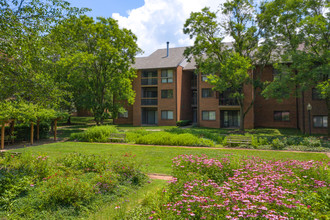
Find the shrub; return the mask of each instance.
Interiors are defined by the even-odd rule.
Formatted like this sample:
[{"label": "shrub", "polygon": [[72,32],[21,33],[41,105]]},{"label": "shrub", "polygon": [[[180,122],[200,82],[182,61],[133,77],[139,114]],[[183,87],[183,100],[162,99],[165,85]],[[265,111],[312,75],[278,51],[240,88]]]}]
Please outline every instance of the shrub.
[{"label": "shrub", "polygon": [[153,133],[146,135],[137,137],[135,140],[135,143],[140,144],[161,145],[182,146],[214,146],[214,142],[210,140],[199,138],[191,134],[185,133],[187,134],[173,134],[166,132],[157,132],[157,136]]},{"label": "shrub", "polygon": [[[31,132],[31,128],[29,124],[16,124],[14,128],[14,132],[15,140],[18,141],[29,141],[30,139]],[[41,122],[39,126],[39,138],[41,139],[45,139],[49,138],[50,125],[46,122]],[[38,138],[37,137],[37,134],[36,129],[37,131],[37,126],[35,123],[34,128],[34,139]],[[10,133],[10,127],[6,127],[5,130],[5,135],[9,135]]]},{"label": "shrub", "polygon": [[85,131],[82,133],[73,133],[70,138],[71,140],[75,140],[87,142],[109,142],[109,138],[112,132],[113,133],[118,133],[118,131],[116,127],[112,126],[95,126],[90,128],[89,128]]},{"label": "shrub", "polygon": [[176,124],[176,125],[180,127],[189,125],[193,122],[190,120],[179,120],[181,121],[177,121]]},{"label": "shrub", "polygon": [[48,179],[42,183],[40,187],[40,191],[41,191],[40,195],[45,204],[59,206],[57,205],[66,206],[74,206],[79,207],[84,203],[89,201],[94,195],[96,190],[89,182],[80,180],[80,179],[73,177],[67,177],[59,175],[54,175],[53,177]]},{"label": "shrub", "polygon": [[64,157],[57,160],[57,164],[58,162],[66,167],[77,170],[82,170],[86,172],[100,172],[106,168],[104,164],[105,164],[106,160],[96,155],[86,155],[78,153],[74,153],[66,155]]},{"label": "shrub", "polygon": [[271,144],[272,147],[277,150],[281,150],[285,147],[285,143],[283,143],[280,139],[276,138],[275,140],[274,138]]},{"label": "shrub", "polygon": [[301,143],[302,145],[310,147],[321,147],[321,143],[320,139],[319,139],[315,137],[305,137]]},{"label": "shrub", "polygon": [[106,170],[96,176],[93,181],[95,185],[94,184],[94,188],[98,191],[95,193],[100,193],[98,194],[105,193],[113,193],[116,188],[117,188],[118,182],[116,173],[115,173],[111,170]]}]

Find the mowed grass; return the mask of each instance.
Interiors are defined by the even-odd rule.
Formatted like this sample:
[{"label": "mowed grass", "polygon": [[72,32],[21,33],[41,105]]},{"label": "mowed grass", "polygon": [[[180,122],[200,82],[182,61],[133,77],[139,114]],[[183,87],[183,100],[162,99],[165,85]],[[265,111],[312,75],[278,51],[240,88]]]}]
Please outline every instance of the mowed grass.
[{"label": "mowed grass", "polygon": [[51,159],[55,159],[69,153],[78,152],[82,154],[89,154],[109,156],[120,156],[130,152],[141,165],[142,172],[151,173],[171,174],[172,159],[178,155],[187,154],[200,155],[204,154],[212,158],[221,157],[227,154],[231,154],[239,158],[245,156],[252,156],[272,160],[272,159],[295,160],[325,160],[329,161],[329,159],[325,154],[321,153],[284,152],[276,151],[247,150],[229,149],[196,148],[173,147],[151,146],[129,145],[107,144],[88,143],[76,142],[63,142],[18,149],[14,150],[16,152],[26,152],[47,154]]}]

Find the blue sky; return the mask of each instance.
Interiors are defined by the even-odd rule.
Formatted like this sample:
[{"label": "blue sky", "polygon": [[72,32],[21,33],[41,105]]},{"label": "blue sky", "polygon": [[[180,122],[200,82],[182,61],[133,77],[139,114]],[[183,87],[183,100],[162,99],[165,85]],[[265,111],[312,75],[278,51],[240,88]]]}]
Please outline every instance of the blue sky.
[{"label": "blue sky", "polygon": [[138,56],[147,56],[158,49],[166,47],[166,42],[170,41],[170,47],[191,46],[193,43],[188,36],[183,34],[183,26],[192,11],[199,11],[206,6],[210,7],[214,10],[218,9],[219,4],[223,3],[226,0],[118,0],[68,0],[72,6],[81,7],[86,7],[93,10],[86,15],[96,17],[100,16],[107,17],[111,17],[117,20],[121,28],[131,29],[138,39],[137,43],[144,52],[145,53]]},{"label": "blue sky", "polygon": [[127,12],[132,9],[134,9],[140,7],[144,5],[144,0],[112,0],[68,0],[71,4],[73,6],[81,8],[82,7],[91,8],[93,12],[89,12],[88,15],[91,16],[95,17],[99,16],[106,17],[111,17],[113,13],[118,13],[124,16],[128,16]]}]

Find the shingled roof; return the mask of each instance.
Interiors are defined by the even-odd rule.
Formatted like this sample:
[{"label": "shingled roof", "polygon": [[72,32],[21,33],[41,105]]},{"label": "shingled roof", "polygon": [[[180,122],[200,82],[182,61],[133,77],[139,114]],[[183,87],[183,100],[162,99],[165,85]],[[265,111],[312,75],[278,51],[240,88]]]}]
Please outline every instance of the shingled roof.
[{"label": "shingled roof", "polygon": [[169,55],[167,58],[167,49],[159,49],[157,50],[149,56],[147,57],[137,57],[136,60],[135,65],[134,63],[133,68],[138,69],[148,69],[169,68],[173,68],[177,67],[183,63],[184,63],[185,59],[185,58],[183,54],[186,47],[179,47],[175,48],[170,48],[169,51]]}]

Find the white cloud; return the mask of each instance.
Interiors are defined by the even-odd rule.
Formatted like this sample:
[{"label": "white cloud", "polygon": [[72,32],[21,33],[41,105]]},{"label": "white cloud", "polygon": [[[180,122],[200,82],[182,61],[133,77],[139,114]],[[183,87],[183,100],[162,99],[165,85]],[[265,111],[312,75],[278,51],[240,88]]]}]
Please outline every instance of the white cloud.
[{"label": "white cloud", "polygon": [[144,56],[149,55],[157,49],[166,47],[166,42],[170,41],[170,47],[188,46],[194,44],[187,35],[184,35],[182,30],[185,22],[191,12],[199,11],[206,6],[215,11],[217,10],[219,5],[226,0],[145,0],[145,4],[142,7],[129,11],[127,18],[115,12],[112,17],[119,21],[120,26],[131,30],[138,36],[138,44],[145,52]]}]

